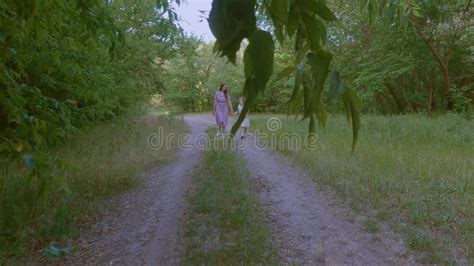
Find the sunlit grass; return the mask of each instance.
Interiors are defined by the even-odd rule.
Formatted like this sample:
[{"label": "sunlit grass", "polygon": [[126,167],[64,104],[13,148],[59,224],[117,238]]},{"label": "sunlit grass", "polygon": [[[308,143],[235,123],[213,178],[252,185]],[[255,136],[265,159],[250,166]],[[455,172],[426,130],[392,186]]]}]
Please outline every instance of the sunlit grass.
[{"label": "sunlit grass", "polygon": [[[220,148],[205,151],[201,167],[195,174],[193,178],[194,188],[189,198],[190,210],[186,230],[187,246],[185,260],[186,264],[219,265],[247,265],[274,264],[278,262],[276,251],[272,243],[270,234],[265,224],[262,211],[252,190],[251,178],[243,160],[234,151]],[[226,141],[222,139],[217,141]]]},{"label": "sunlit grass", "polygon": [[[286,147],[276,148],[295,162],[310,171],[315,181],[321,185],[328,185],[356,211],[364,211],[369,215],[367,226],[369,231],[377,231],[375,221],[389,221],[397,231],[405,233],[409,246],[415,250],[427,251],[429,255],[424,262],[433,262],[448,261],[453,258],[473,260],[474,251],[474,122],[452,115],[429,119],[423,116],[397,116],[389,117],[364,115],[360,138],[355,153],[351,156],[351,133],[345,117],[332,117],[326,129],[318,129],[317,151],[305,149],[299,151],[291,150]],[[288,119],[282,116],[283,126],[276,134],[295,132],[304,136],[307,132],[307,123]],[[253,124],[259,130],[269,132],[266,128],[266,119],[253,119]],[[462,252],[455,252],[461,246]]]},{"label": "sunlit grass", "polygon": [[163,134],[172,132],[176,133],[185,132],[186,127],[183,121],[149,114],[144,116],[132,116],[106,124],[102,124],[85,130],[81,133],[71,138],[63,145],[50,150],[57,157],[65,161],[65,171],[55,171],[50,168],[51,179],[62,176],[69,191],[54,186],[43,189],[47,195],[47,199],[38,196],[42,189],[39,181],[18,171],[18,167],[4,163],[0,167],[2,177],[0,181],[0,203],[1,207],[0,220],[0,262],[9,256],[21,253],[27,254],[45,247],[49,241],[60,241],[62,237],[75,233],[78,225],[88,224],[92,215],[100,208],[102,199],[112,196],[139,186],[143,178],[142,172],[149,167],[158,167],[164,164],[173,157],[177,149],[176,142],[169,151],[163,148],[157,150],[151,149],[148,145],[148,137],[153,133],[157,133],[160,126],[164,129]]}]

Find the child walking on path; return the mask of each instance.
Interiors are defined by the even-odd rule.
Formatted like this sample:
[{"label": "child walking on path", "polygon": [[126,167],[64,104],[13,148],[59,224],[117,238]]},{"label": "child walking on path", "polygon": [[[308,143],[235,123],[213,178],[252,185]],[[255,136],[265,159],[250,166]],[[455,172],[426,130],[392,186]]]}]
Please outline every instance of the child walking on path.
[{"label": "child walking on path", "polygon": [[[240,126],[242,130],[241,131],[241,139],[244,139],[247,135],[247,131],[249,127],[249,120],[246,116]],[[244,107],[245,102],[245,98],[244,97],[240,97],[239,100],[239,104],[237,108],[237,112],[234,113],[234,115],[240,114],[238,115],[240,115]]]}]

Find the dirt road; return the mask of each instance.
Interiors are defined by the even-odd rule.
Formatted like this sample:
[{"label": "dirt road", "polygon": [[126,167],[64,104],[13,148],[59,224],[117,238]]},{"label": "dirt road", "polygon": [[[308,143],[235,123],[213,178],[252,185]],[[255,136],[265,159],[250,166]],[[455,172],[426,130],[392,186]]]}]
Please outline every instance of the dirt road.
[{"label": "dirt road", "polygon": [[[81,252],[70,257],[63,263],[67,264],[132,265],[140,265],[179,264],[180,253],[179,230],[179,220],[185,210],[185,194],[193,171],[198,165],[200,158],[201,150],[191,146],[195,143],[194,139],[205,131],[212,123],[212,117],[208,115],[189,115],[184,117],[190,129],[190,138],[186,149],[180,149],[177,160],[158,170],[149,173],[143,188],[126,194],[109,202],[111,209],[104,212],[100,221],[92,227],[91,231],[83,235],[78,241]],[[119,214],[115,213],[118,208]]]},{"label": "dirt road", "polygon": [[303,265],[410,265],[416,264],[412,257],[406,255],[406,249],[403,241],[387,229],[383,229],[376,234],[368,233],[364,228],[365,217],[357,217],[348,210],[340,206],[329,192],[320,191],[305,171],[296,168],[281,156],[256,146],[254,139],[250,139],[246,149],[242,153],[247,162],[248,167],[256,183],[257,192],[267,214],[267,222],[278,242],[280,249],[280,256],[283,263],[293,263]]},{"label": "dirt road", "polygon": [[[255,139],[249,138],[247,147],[241,152],[253,177],[257,193],[265,210],[267,223],[274,235],[280,250],[280,256],[283,263],[340,265],[400,265],[415,264],[413,258],[407,254],[403,241],[387,229],[383,229],[376,234],[366,232],[363,227],[364,217],[358,217],[337,204],[329,193],[320,191],[304,171],[297,169],[281,156],[268,150],[258,149],[255,145]],[[183,245],[179,240],[180,220],[185,210],[185,193],[188,188],[193,170],[198,166],[202,151],[194,147],[180,150],[177,160],[150,175],[143,189],[125,195],[119,199],[118,205],[121,212],[118,216],[114,211],[104,215],[103,219],[96,224],[89,233],[78,239],[84,251],[66,260],[65,264],[76,264],[81,263],[130,265],[135,264],[158,265],[174,265],[180,263],[180,249]],[[190,144],[201,133],[215,123],[210,115],[187,115],[184,119],[189,125],[191,135]]]}]

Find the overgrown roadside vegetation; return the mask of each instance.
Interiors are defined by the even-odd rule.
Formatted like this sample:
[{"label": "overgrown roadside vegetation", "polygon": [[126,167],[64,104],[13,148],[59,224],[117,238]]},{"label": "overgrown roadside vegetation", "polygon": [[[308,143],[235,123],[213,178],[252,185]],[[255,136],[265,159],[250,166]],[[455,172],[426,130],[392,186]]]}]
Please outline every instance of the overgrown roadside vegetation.
[{"label": "overgrown roadside vegetation", "polygon": [[[185,264],[227,265],[238,264],[254,265],[259,264],[277,264],[278,260],[275,248],[272,243],[270,233],[265,224],[262,211],[252,190],[251,178],[243,160],[232,150],[224,148],[218,145],[216,149],[206,151],[200,168],[193,177],[194,184],[189,199],[190,209],[186,223],[186,236],[187,244],[185,258]],[[218,139],[219,144],[223,144],[224,139]]]},{"label": "overgrown roadside vegetation", "polygon": [[[158,127],[163,128],[163,134],[172,133],[178,134],[186,131],[184,121],[163,116],[148,114],[137,116],[131,116],[89,128],[71,138],[63,145],[49,149],[49,153],[62,160],[58,169],[49,175],[56,177],[60,176],[64,186],[55,190],[53,186],[57,183],[49,183],[39,179],[27,169],[19,172],[17,166],[5,161],[0,162],[0,170],[3,177],[0,182],[0,263],[13,254],[27,254],[47,246],[48,242],[55,241],[60,245],[63,237],[73,235],[78,227],[87,224],[95,212],[99,209],[104,198],[115,195],[138,186],[142,182],[141,174],[147,167],[163,165],[172,158],[177,150],[177,144],[172,142],[172,149],[151,149],[148,145],[148,137],[153,133],[158,133]],[[48,167],[40,161],[31,161],[37,167]]]},{"label": "overgrown roadside vegetation", "polygon": [[[173,57],[178,46],[176,40],[184,38],[180,29],[175,23],[177,17],[167,0],[159,1],[59,1],[0,1],[0,8],[0,154],[0,265],[3,258],[25,251],[25,244],[33,248],[45,241],[63,235],[73,220],[81,220],[81,214],[89,212],[79,202],[102,197],[132,186],[133,178],[146,154],[141,147],[130,141],[139,141],[143,136],[129,135],[141,132],[141,124],[133,125],[132,120],[125,119],[121,122],[113,122],[150,103],[150,98],[164,89],[162,62]],[[57,146],[66,145],[60,152],[56,152]],[[91,130],[87,129],[100,123],[105,123]]]},{"label": "overgrown roadside vegetation", "polygon": [[[430,263],[437,263],[468,260],[471,264],[474,259],[474,180],[472,175],[474,167],[474,135],[474,122],[455,115],[450,115],[431,119],[424,116],[395,116],[387,117],[372,115],[365,115],[358,145],[355,153],[351,156],[349,139],[350,131],[343,116],[332,117],[326,129],[318,129],[317,150],[304,149],[300,150],[290,149],[287,144],[273,147],[307,170],[308,169],[316,183],[329,186],[355,210],[368,214],[367,231],[377,231],[381,222],[388,222],[394,228],[405,235],[408,245],[414,250],[426,252],[428,256],[421,262]],[[307,133],[306,123],[301,123],[292,118],[287,119],[282,116],[282,129],[275,132],[267,131],[265,118],[253,119],[252,123],[260,132],[271,133],[281,136],[285,133],[297,133],[303,136]]]}]

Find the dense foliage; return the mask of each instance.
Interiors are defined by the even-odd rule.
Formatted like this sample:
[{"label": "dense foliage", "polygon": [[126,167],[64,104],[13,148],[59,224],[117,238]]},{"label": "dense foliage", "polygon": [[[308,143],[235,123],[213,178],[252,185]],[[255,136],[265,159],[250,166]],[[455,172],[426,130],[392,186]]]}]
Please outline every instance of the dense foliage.
[{"label": "dense foliage", "polygon": [[[66,161],[49,151],[54,146],[63,142],[68,136],[93,123],[113,119],[125,113],[132,108],[149,100],[151,94],[161,91],[163,82],[161,61],[174,55],[174,38],[181,36],[180,30],[175,24],[176,16],[168,1],[145,1],[123,0],[108,1],[90,0],[72,0],[24,1],[9,0],[0,2],[0,94],[0,192],[5,196],[0,199],[0,260],[8,252],[21,249],[20,239],[28,238],[29,227],[41,220],[49,219],[44,210],[49,205],[53,214],[58,204],[70,204],[62,198],[52,198],[55,192],[61,191],[67,194],[69,189],[65,184],[64,169],[74,169]],[[17,178],[19,186],[14,186],[11,176]],[[11,250],[2,250],[7,245]]]},{"label": "dense foliage", "polygon": [[[474,95],[474,71],[471,67],[474,63],[472,44],[474,40],[473,22],[471,1],[452,0],[448,1],[435,1],[429,0],[409,1],[410,5],[399,5],[397,1],[364,0],[366,1],[333,1],[334,8],[344,26],[331,28],[332,36],[330,43],[337,56],[334,64],[342,71],[364,101],[366,111],[389,113],[403,113],[445,111],[470,112]],[[353,8],[360,3],[361,9]]]},{"label": "dense foliage", "polygon": [[[233,65],[228,63],[226,59],[216,57],[213,52],[212,44],[210,44],[191,36],[177,41],[177,47],[176,56],[164,62],[163,66],[165,70],[164,76],[164,80],[166,80],[165,89],[163,93],[163,99],[169,109],[180,112],[197,112],[210,111],[212,108],[214,94],[221,83],[226,83],[230,89],[231,99],[235,101],[242,88],[243,76],[242,69]],[[240,52],[237,56],[240,63],[242,56]]]},{"label": "dense foliage", "polygon": [[[329,68],[342,73],[333,72],[331,82],[325,82],[326,90],[333,89],[327,96],[323,95],[322,100],[330,111],[341,112],[344,106],[330,99],[341,89],[351,87],[363,101],[363,112],[390,114],[417,113],[440,113],[451,111],[472,115],[472,107],[474,79],[472,48],[473,39],[472,14],[473,6],[470,1],[457,0],[447,1],[390,1],[364,0],[344,1],[326,1],[338,20],[327,25],[326,49],[336,55]],[[295,26],[290,27],[282,22],[301,23],[302,34],[305,28],[304,21],[295,10],[297,5],[308,5],[313,1],[288,1],[286,7],[284,1],[257,1],[255,5],[256,15],[255,19],[246,17],[240,18],[237,13],[235,20],[249,19],[251,25],[256,25],[274,35],[280,41],[275,43],[275,48],[273,64],[274,72],[267,84],[267,89],[259,92],[262,96],[253,107],[253,111],[264,111],[297,113],[300,109],[298,103],[304,99],[303,90],[293,93],[294,87],[301,87],[301,76],[305,70],[305,56],[310,46],[298,43]],[[229,58],[236,63],[235,67],[216,67],[216,60],[210,52],[205,53],[196,47],[204,47],[208,51],[211,44],[196,41],[191,53],[197,58],[187,62],[186,67],[195,66],[203,75],[200,79],[213,91],[221,82],[232,82],[231,91],[236,94],[234,89],[246,87],[245,80],[235,84],[232,78],[245,68],[242,57],[248,43],[245,39],[237,47],[237,41],[223,51],[223,55],[237,53]],[[236,27],[236,32],[223,30],[226,40],[239,33],[244,34],[246,30]],[[265,62],[261,68],[270,68],[269,62]],[[221,1],[231,6],[233,1]],[[295,76],[295,65],[300,67]],[[241,7],[241,12],[248,12],[246,8]],[[316,16],[318,22],[322,22],[321,17]],[[310,27],[312,31],[318,27]],[[298,44],[300,49],[294,48]]]},{"label": "dense foliage", "polygon": [[171,44],[170,41],[176,31],[173,21],[154,11],[155,1],[114,1],[106,4],[102,1],[30,1],[32,6],[13,1],[1,2],[1,58],[0,131],[2,141],[0,151],[3,156],[16,156],[35,150],[43,145],[49,145],[59,142],[73,129],[94,121],[109,119],[123,112],[135,103],[142,101],[159,88],[159,65],[154,62],[156,57],[168,55]]}]

